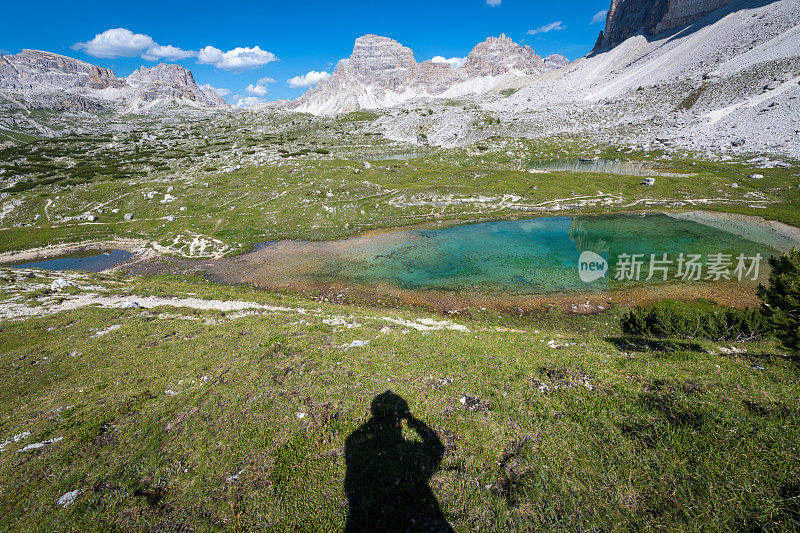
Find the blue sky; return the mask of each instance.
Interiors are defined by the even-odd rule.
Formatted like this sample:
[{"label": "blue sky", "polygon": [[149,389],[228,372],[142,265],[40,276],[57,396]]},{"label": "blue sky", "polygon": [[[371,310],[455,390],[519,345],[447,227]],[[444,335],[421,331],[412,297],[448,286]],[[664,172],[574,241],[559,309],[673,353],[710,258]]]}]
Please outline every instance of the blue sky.
[{"label": "blue sky", "polygon": [[464,58],[474,45],[488,37],[504,33],[516,41],[530,45],[541,57],[557,52],[573,60],[588,53],[604,25],[604,11],[608,8],[609,0],[578,0],[569,3],[535,0],[406,0],[398,3],[375,0],[344,1],[300,0],[276,2],[241,1],[230,3],[194,1],[153,2],[146,0],[119,3],[91,1],[76,3],[32,0],[5,4],[0,22],[0,53],[16,53],[26,47],[63,54],[113,69],[118,76],[126,76],[141,65],[152,66],[160,62],[177,63],[191,70],[197,82],[229,91],[223,95],[232,104],[245,97],[269,99],[298,97],[324,72],[330,73],[338,60],[350,55],[355,37],[368,33],[388,36],[413,49],[418,62],[440,56],[447,58]]}]

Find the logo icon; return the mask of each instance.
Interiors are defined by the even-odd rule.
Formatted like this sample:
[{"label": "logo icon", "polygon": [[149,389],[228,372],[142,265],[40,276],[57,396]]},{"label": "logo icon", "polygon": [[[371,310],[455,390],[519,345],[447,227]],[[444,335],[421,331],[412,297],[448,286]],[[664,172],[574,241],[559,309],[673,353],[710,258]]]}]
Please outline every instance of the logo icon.
[{"label": "logo icon", "polygon": [[578,262],[578,267],[580,279],[584,282],[589,283],[605,276],[605,275],[608,270],[608,264],[605,258],[598,254],[591,251],[583,251],[580,256]]}]

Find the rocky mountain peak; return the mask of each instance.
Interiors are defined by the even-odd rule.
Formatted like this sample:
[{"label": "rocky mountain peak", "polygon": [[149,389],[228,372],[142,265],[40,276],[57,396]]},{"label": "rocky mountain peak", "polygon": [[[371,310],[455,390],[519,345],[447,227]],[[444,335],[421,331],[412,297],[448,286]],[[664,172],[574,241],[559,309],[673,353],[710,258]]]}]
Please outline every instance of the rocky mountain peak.
[{"label": "rocky mountain peak", "polygon": [[165,82],[183,86],[188,86],[196,83],[191,72],[180,65],[172,64],[159,64],[150,68],[143,66],[136,70],[127,78],[129,82],[143,82],[147,83],[158,82]]},{"label": "rocky mountain peak", "polygon": [[562,55],[547,64],[528,46],[521,46],[506,36],[490,37],[475,47],[468,55],[465,64],[453,69],[449,64],[430,61],[417,62],[411,49],[388,37],[369,34],[356,39],[350,59],[340,61],[330,78],[322,81],[298,100],[295,107],[300,111],[321,114],[331,114],[365,108],[385,107],[418,97],[454,96],[488,91],[505,75],[518,76],[537,73],[557,68],[569,63]]},{"label": "rocky mountain peak", "polygon": [[143,66],[128,76],[127,81],[131,86],[139,89],[139,95],[144,102],[151,102],[163,98],[181,98],[191,100],[207,106],[225,105],[224,100],[212,91],[205,91],[197,85],[191,72],[180,65],[170,64],[159,64],[150,68]]},{"label": "rocky mountain peak", "polygon": [[543,67],[542,59],[528,46],[521,46],[503,34],[498,37],[489,37],[483,42],[478,44],[469,54],[463,68],[477,75],[487,75],[496,76],[514,70],[527,74],[533,74]]},{"label": "rocky mountain peak", "polygon": [[369,34],[356,39],[352,53],[344,68],[349,76],[365,81],[370,84],[376,84],[383,87],[394,88],[406,83],[416,75],[417,63],[411,50],[392,39],[385,37]]},{"label": "rocky mountain peak", "polygon": [[572,62],[569,59],[562,55],[558,54],[551,54],[543,59],[543,63],[547,66],[550,66],[554,68],[560,68],[568,65]]}]

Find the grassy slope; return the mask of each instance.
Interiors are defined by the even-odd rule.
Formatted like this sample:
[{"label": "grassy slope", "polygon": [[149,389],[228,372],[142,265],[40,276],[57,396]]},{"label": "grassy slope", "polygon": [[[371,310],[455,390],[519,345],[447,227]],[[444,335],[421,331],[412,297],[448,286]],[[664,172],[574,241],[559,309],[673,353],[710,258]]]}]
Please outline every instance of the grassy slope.
[{"label": "grassy slope", "polygon": [[[744,344],[748,354],[723,355],[714,343],[666,343],[648,348],[612,343],[618,331],[615,311],[591,317],[568,317],[554,312],[532,317],[511,317],[476,311],[459,321],[471,331],[403,331],[381,317],[426,318],[420,311],[368,309],[177,278],[127,279],[90,275],[82,283],[107,287],[107,292],[246,300],[307,309],[305,314],[288,311],[244,317],[174,308],[139,310],[87,308],[0,325],[0,441],[26,430],[33,434],[0,453],[0,530],[104,530],[125,529],[334,530],[346,519],[344,441],[368,417],[370,399],[389,388],[406,399],[415,415],[435,429],[449,449],[430,484],[447,518],[460,530],[623,529],[790,529],[798,527],[800,370],[770,342]],[[19,279],[7,274],[2,300],[20,296],[36,306],[60,295],[46,295],[49,278]],[[459,400],[463,392],[490,403],[488,410],[466,410]],[[23,445],[55,437],[64,439],[34,452],[16,453]],[[53,502],[72,489],[82,491],[74,505],[62,509]],[[352,328],[324,323],[336,315],[362,325]],[[356,339],[372,341],[367,346],[345,350],[340,346]],[[538,383],[576,385],[543,393]],[[122,327],[98,338],[94,330],[112,325]],[[570,344],[559,349],[547,346],[551,340]],[[63,294],[77,294],[88,289],[70,288]]]}]

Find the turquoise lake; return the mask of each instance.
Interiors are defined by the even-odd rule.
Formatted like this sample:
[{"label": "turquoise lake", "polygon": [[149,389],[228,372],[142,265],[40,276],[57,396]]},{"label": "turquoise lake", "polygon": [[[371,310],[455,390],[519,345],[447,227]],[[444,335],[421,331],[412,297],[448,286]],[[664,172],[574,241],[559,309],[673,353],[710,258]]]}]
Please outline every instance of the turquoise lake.
[{"label": "turquoise lake", "polygon": [[[434,290],[531,295],[616,289],[643,283],[662,283],[666,268],[667,283],[694,283],[695,279],[684,279],[678,272],[679,254],[700,256],[700,282],[729,281],[707,269],[715,254],[722,254],[716,262],[724,275],[727,261],[727,276],[737,281],[737,257],[743,253],[744,266],[751,267],[755,256],[760,253],[759,279],[763,280],[767,270],[767,257],[792,246],[796,242],[765,225],[714,219],[698,221],[659,214],[562,217],[544,217],[528,220],[478,223],[444,229],[396,231],[365,237],[320,243],[287,241],[269,243],[259,250],[232,261],[234,277],[240,280],[272,285],[296,282],[314,284],[333,282],[364,286],[387,285],[414,291]],[[609,270],[604,277],[589,282],[581,281],[577,262],[584,251],[595,252],[607,262]],[[627,269],[625,279],[616,281],[617,267],[627,254],[641,261],[639,280]],[[648,281],[651,253],[660,261],[665,253],[672,264],[656,263],[660,267]],[[755,284],[752,272],[742,272],[745,284]]]}]

